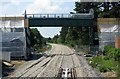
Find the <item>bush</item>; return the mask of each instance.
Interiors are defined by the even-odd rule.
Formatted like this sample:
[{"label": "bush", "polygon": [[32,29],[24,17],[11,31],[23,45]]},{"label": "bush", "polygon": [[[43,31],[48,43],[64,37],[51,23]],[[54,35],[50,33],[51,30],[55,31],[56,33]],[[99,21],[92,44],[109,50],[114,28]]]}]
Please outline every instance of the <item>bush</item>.
[{"label": "bush", "polygon": [[112,48],[114,47],[112,46],[107,45],[107,46],[104,47],[104,51],[107,52]]},{"label": "bush", "polygon": [[111,49],[114,47],[110,46],[105,46],[104,49],[104,55],[108,55],[110,50]]},{"label": "bush", "polygon": [[99,71],[102,72],[107,72],[107,68],[105,66],[101,65],[100,67],[99,65]]},{"label": "bush", "polygon": [[109,60],[110,59],[107,55],[106,57],[105,55],[104,60]]},{"label": "bush", "polygon": [[116,61],[120,62],[120,49],[116,49],[116,52],[114,57],[115,61]]},{"label": "bush", "polygon": [[107,57],[109,56],[103,56],[105,57],[101,56],[96,56],[98,57],[94,57],[91,59],[89,60],[93,62],[90,64],[90,65],[95,68],[96,68],[101,72],[103,72],[112,71],[112,70],[116,72],[118,68],[117,65],[118,65],[117,61],[114,61],[114,59]]},{"label": "bush", "polygon": [[120,61],[120,49],[115,48],[111,46],[105,46],[104,49],[104,55],[110,57],[108,58],[112,58],[116,61]]},{"label": "bush", "polygon": [[102,59],[101,56],[96,56],[98,57],[95,57],[89,60],[92,61],[91,66],[95,68],[100,64]]}]

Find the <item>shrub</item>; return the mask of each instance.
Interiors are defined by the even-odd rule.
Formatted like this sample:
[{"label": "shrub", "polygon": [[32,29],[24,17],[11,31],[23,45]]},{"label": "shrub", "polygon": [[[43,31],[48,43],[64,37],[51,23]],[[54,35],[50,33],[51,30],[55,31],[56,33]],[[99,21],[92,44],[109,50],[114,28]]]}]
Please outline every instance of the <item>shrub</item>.
[{"label": "shrub", "polygon": [[91,59],[89,60],[93,62],[90,64],[90,65],[95,68],[96,68],[101,72],[103,72],[112,71],[112,70],[116,72],[118,68],[117,65],[118,64],[116,60],[115,62],[114,59],[107,56],[96,56],[98,57],[94,57]]},{"label": "shrub", "polygon": [[[104,49],[104,55],[110,57],[108,58],[112,58],[116,61],[120,61],[120,49],[115,48],[111,46],[105,46]],[[105,57],[105,59],[106,59],[106,58]]]},{"label": "shrub", "polygon": [[112,48],[114,47],[108,45],[104,47],[104,52],[107,52]]},{"label": "shrub", "polygon": [[120,63],[120,49],[116,49],[116,52],[114,57],[115,61],[119,61]]},{"label": "shrub", "polygon": [[109,60],[110,59],[107,55],[106,57],[105,55],[104,60]]},{"label": "shrub", "polygon": [[102,72],[107,72],[107,68],[105,66],[101,65],[100,67],[99,65],[99,71]]}]

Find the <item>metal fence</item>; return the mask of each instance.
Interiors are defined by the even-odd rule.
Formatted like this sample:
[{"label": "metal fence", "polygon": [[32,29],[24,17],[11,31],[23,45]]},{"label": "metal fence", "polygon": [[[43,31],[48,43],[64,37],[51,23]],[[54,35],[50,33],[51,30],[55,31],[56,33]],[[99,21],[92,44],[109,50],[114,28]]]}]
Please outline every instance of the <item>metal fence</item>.
[{"label": "metal fence", "polygon": [[76,18],[85,19],[89,19],[94,18],[94,15],[89,13],[76,13],[74,14],[26,14],[26,18]]},{"label": "metal fence", "polygon": [[[2,54],[6,54],[3,52],[7,52],[10,53],[11,57],[23,57],[25,55],[26,51],[26,41],[25,32],[3,32],[2,35],[2,43],[1,41],[2,47]],[[5,55],[4,55],[2,56],[7,56]]]},{"label": "metal fence", "polygon": [[27,16],[25,17],[30,18],[69,18],[73,15],[69,14],[27,14]]},{"label": "metal fence", "polygon": [[98,23],[99,33],[99,47],[100,51],[103,51],[104,50],[104,46],[109,45],[116,47],[115,46],[115,37],[118,35],[120,35],[120,20],[116,18],[98,18],[98,22],[96,23]]},{"label": "metal fence", "polygon": [[0,22],[0,33],[1,31],[0,39],[1,37],[0,46],[2,54],[2,60],[10,60],[10,57],[21,57],[26,55],[26,38],[25,33],[24,22],[24,18],[22,17],[1,17]]}]

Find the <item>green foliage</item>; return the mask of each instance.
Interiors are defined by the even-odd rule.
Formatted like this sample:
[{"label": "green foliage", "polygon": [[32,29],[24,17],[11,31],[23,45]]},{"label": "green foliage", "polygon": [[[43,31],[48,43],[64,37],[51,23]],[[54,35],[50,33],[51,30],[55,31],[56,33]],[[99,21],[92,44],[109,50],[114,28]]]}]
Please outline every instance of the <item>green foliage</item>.
[{"label": "green foliage", "polygon": [[58,43],[65,44],[69,46],[74,47],[77,45],[89,45],[89,39],[88,41],[89,37],[89,31],[88,27],[71,27],[65,28],[67,27],[62,27],[62,29],[60,33],[60,35],[55,35],[53,39],[53,43]]},{"label": "green foliage", "polygon": [[106,59],[106,57],[102,56],[98,56],[96,57],[91,58],[93,59],[89,59],[92,61],[91,66],[98,69],[100,72],[114,71],[117,73],[118,68],[117,65],[118,67],[118,62],[113,60],[114,59]]},{"label": "green foliage", "polygon": [[49,37],[50,38],[46,38],[46,42],[51,43],[52,43],[52,39]]},{"label": "green foliage", "polygon": [[30,40],[31,38],[31,46],[38,50],[39,49],[43,47],[45,44],[46,46],[46,39],[43,37],[42,36],[37,29],[38,28],[34,28],[30,29],[31,34],[30,32],[31,35]]},{"label": "green foliage", "polygon": [[55,43],[58,43],[57,39],[59,38],[59,35],[55,35],[52,40],[54,44]]},{"label": "green foliage", "polygon": [[104,55],[100,56],[94,57],[91,59],[89,60],[93,62],[91,63],[92,67],[96,68],[100,71],[103,72],[112,71],[116,72],[116,73],[118,76],[119,78],[120,68],[119,70],[120,64],[120,49],[115,48],[111,46],[105,46],[104,49]]},{"label": "green foliage", "polygon": [[105,60],[109,60],[111,58],[109,56],[105,56],[104,59]]},{"label": "green foliage", "polygon": [[108,55],[109,52],[111,48],[112,48],[114,47],[107,45],[109,46],[105,46],[104,49],[104,55]]},{"label": "green foliage", "polygon": [[119,63],[120,61],[120,49],[116,49],[115,57],[115,61],[116,59]]},{"label": "green foliage", "polygon": [[104,55],[110,57],[108,58],[112,58],[116,61],[119,61],[120,59],[120,49],[115,48],[111,46],[105,46],[104,49]]},{"label": "green foliage", "polygon": [[114,47],[112,46],[108,45],[104,47],[104,51],[107,52],[112,48]]},{"label": "green foliage", "polygon": [[78,13],[83,13],[88,12],[90,8],[93,8],[94,9],[95,17],[96,18],[100,17],[103,18],[115,18],[113,17],[117,18],[120,17],[119,13],[120,14],[119,12],[118,12],[120,8],[120,6],[119,2],[75,2],[75,9],[74,10]]},{"label": "green foliage", "polygon": [[68,32],[68,27],[62,27],[62,28],[60,32],[60,39],[61,41],[60,42],[64,44],[65,44],[65,39]]}]

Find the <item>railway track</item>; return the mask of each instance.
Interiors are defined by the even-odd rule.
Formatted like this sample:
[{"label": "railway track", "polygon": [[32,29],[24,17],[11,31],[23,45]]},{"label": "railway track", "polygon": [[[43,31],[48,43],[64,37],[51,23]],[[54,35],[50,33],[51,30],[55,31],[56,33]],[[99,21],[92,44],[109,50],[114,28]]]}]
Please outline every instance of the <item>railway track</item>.
[{"label": "railway track", "polygon": [[72,69],[66,68],[62,69],[64,68],[60,68],[57,76],[56,75],[57,79],[76,79],[76,77],[77,77],[75,68],[70,68]]},{"label": "railway track", "polygon": [[[70,52],[62,55],[63,57],[62,58],[61,65],[59,69],[57,76],[56,74],[57,79],[76,79],[77,75],[76,71],[75,64],[73,57],[74,53],[70,51],[67,51],[68,52]],[[72,62],[68,62],[66,61],[66,63],[67,64],[66,66],[64,61],[66,60],[66,59],[67,57],[69,61],[70,61]],[[65,53],[66,51],[62,51]],[[68,65],[68,63],[69,63],[69,64]],[[70,65],[72,66],[69,66]]]},{"label": "railway track", "polygon": [[[91,69],[86,62],[82,62],[86,59],[81,58],[79,59],[74,52],[75,51],[73,51],[69,48],[65,46],[59,45],[53,45],[54,49],[53,47],[50,52],[46,53],[49,56],[45,57],[41,57],[40,59],[34,61],[27,64],[25,64],[16,70],[16,72],[15,72],[8,77],[18,77],[18,79],[26,79],[26,77],[30,78],[34,77],[32,78],[36,79],[40,77],[54,77],[58,79],[76,79],[78,77],[89,77],[89,76],[93,77],[96,75],[92,72],[91,74]],[[89,75],[86,75],[87,74]]]}]

